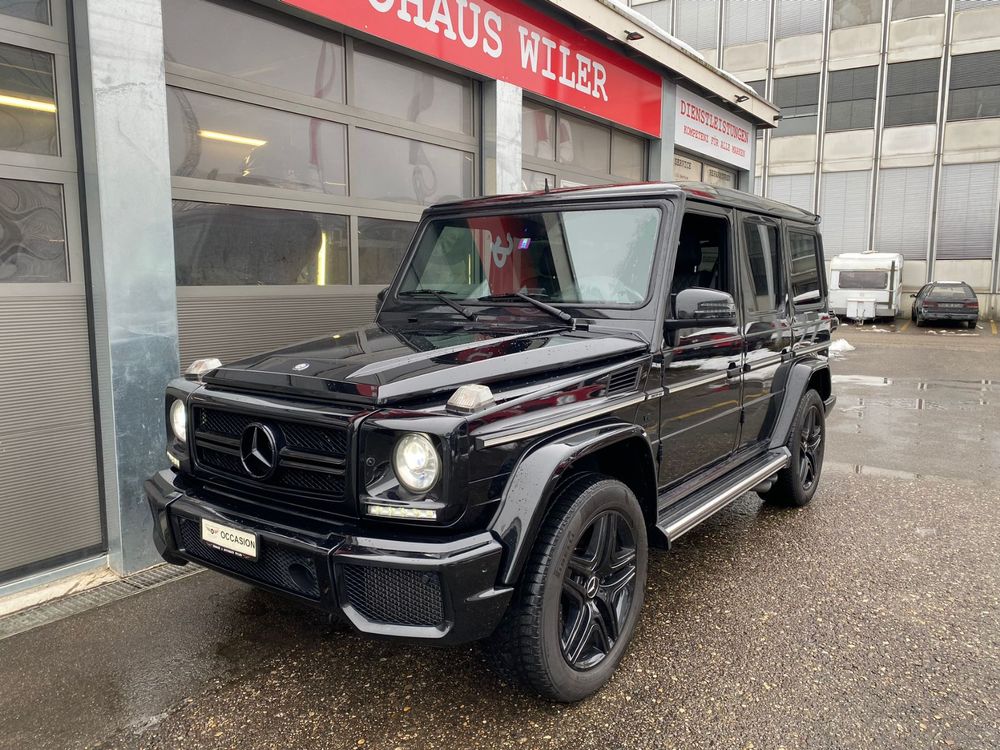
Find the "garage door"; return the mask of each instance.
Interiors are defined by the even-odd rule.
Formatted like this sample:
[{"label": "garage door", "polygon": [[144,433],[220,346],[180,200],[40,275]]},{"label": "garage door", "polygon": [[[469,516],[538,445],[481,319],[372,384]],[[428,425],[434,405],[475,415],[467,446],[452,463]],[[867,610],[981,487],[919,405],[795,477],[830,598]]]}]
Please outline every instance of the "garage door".
[{"label": "garage door", "polygon": [[105,550],[102,507],[99,494],[90,367],[91,359],[84,279],[65,18],[62,4],[30,1],[0,5],[0,312],[0,563],[0,583]]}]

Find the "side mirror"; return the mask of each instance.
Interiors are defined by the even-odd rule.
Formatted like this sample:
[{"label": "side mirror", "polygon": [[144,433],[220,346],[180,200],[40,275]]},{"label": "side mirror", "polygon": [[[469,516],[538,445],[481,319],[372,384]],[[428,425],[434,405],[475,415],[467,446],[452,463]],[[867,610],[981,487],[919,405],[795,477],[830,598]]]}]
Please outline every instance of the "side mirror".
[{"label": "side mirror", "polygon": [[917,294],[916,293],[912,293],[908,296],[912,298],[916,298],[917,296]]},{"label": "side mirror", "polygon": [[693,328],[730,327],[737,325],[737,312],[734,298],[728,293],[712,289],[694,287],[680,291],[676,296],[674,302],[674,318],[664,321],[665,330],[673,330]]},{"label": "side mirror", "polygon": [[388,287],[380,289],[377,295],[377,301],[382,304],[388,292]]}]

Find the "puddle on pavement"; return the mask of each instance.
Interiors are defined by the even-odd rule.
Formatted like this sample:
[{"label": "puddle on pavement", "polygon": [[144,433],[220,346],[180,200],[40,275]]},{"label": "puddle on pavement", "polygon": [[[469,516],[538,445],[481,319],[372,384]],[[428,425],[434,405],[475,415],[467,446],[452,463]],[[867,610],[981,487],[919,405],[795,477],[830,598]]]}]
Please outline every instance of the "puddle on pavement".
[{"label": "puddle on pavement", "polygon": [[831,381],[836,384],[858,385],[879,387],[893,385],[893,380],[889,378],[876,376],[854,375],[842,375],[834,374]]}]

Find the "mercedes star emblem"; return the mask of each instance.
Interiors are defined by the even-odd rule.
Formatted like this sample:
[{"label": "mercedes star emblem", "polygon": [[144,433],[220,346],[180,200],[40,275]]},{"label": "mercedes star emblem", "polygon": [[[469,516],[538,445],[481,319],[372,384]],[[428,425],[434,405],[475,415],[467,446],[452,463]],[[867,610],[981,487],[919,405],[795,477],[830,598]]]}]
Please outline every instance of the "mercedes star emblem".
[{"label": "mercedes star emblem", "polygon": [[310,364],[306,362],[299,363],[294,365],[292,369],[297,372],[305,370],[309,368]]},{"label": "mercedes star emblem", "polygon": [[278,455],[278,445],[274,434],[270,428],[260,423],[251,423],[242,433],[240,444],[240,456],[242,465],[249,475],[259,480],[266,479],[272,475],[276,468]]}]

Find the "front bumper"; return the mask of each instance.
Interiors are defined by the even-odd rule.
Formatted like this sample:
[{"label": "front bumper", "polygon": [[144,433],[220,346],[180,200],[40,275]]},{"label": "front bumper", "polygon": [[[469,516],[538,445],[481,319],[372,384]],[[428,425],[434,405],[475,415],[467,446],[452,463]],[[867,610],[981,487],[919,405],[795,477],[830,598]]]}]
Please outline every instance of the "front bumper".
[{"label": "front bumper", "polygon": [[[512,589],[496,585],[503,547],[489,532],[441,541],[432,541],[365,536],[355,527],[326,525],[312,530],[307,523],[253,517],[233,510],[229,505],[209,500],[198,485],[167,469],[146,480],[145,489],[154,519],[154,545],[165,560],[179,565],[191,561],[225,574],[318,607],[350,623],[358,632],[442,644],[462,643],[486,637],[495,629],[511,598]],[[211,546],[200,540],[202,518],[257,533],[258,555],[256,562]]]}]

